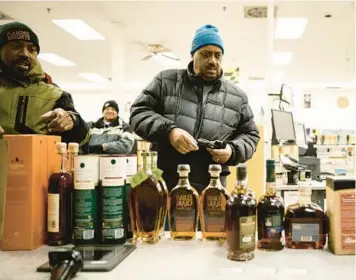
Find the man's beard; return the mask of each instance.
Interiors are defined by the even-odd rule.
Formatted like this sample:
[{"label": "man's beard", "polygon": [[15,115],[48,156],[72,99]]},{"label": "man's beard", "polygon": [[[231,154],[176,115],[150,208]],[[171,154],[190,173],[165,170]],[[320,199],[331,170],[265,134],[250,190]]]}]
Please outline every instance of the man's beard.
[{"label": "man's beard", "polygon": [[[0,68],[7,76],[16,78],[21,79],[26,78],[32,67],[31,66],[29,62],[29,65],[28,70],[24,71],[20,71],[16,69],[14,68],[16,67],[12,67],[3,62],[1,58],[0,61]],[[21,60],[15,62],[12,64],[16,65]]]}]

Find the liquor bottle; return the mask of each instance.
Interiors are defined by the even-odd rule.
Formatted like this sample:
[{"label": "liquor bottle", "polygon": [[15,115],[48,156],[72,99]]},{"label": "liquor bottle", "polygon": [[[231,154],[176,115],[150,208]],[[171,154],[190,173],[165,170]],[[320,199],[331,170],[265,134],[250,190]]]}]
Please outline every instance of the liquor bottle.
[{"label": "liquor bottle", "polygon": [[[248,194],[247,188],[247,184],[237,184],[231,194],[226,206],[226,222],[228,259],[239,261],[245,261],[253,259],[256,245],[256,200]],[[246,167],[237,167],[243,169],[243,171],[237,171],[237,174],[246,172]],[[238,183],[242,181],[238,181]]]},{"label": "liquor bottle", "polygon": [[219,240],[223,241],[226,240],[225,212],[227,200],[229,199],[229,195],[225,187],[222,186],[220,179],[221,165],[211,164],[209,167],[209,171],[211,178],[209,185],[203,191],[200,200],[200,220],[202,235],[203,240]]},{"label": "liquor bottle", "polygon": [[326,216],[320,206],[311,202],[311,189],[307,186],[299,186],[298,188],[299,198],[297,203],[288,206],[285,215],[285,231],[286,247],[294,249],[321,249],[326,245],[327,222]]},{"label": "liquor bottle", "polygon": [[276,194],[275,169],[275,160],[266,160],[266,194],[261,197],[257,206],[258,230],[258,248],[260,249],[274,251],[282,250],[284,246],[283,247],[282,240],[282,235],[284,219],[284,202],[282,198]]},{"label": "liquor bottle", "polygon": [[155,150],[151,152],[152,166],[152,171],[154,176],[155,176],[159,183],[163,191],[164,195],[164,201],[163,212],[161,216],[162,218],[160,224],[160,235],[163,236],[164,234],[164,228],[167,215],[167,207],[169,194],[168,189],[165,182],[162,177],[162,173],[163,173],[157,166],[157,160],[158,154]]},{"label": "liquor bottle", "polygon": [[98,215],[100,207],[98,207],[98,191],[96,187],[98,183],[98,165],[99,161],[97,156],[85,156],[81,155],[74,158],[75,173],[74,180],[73,208],[74,212],[74,226],[73,230],[74,240],[74,244],[96,244],[100,239],[99,237],[100,233],[98,219]]},{"label": "liquor bottle", "polygon": [[172,189],[169,196],[168,205],[168,217],[171,239],[174,240],[192,240],[196,238],[196,234],[198,225],[199,199],[198,193],[195,188],[191,186],[188,178],[190,170],[190,165],[178,165],[177,170],[179,174],[179,180],[177,186]]},{"label": "liquor bottle", "polygon": [[79,150],[79,144],[77,143],[72,142],[68,144],[68,152],[69,168],[69,172],[72,176],[74,178],[75,169],[74,162],[75,157],[78,156]]},{"label": "liquor bottle", "polygon": [[133,215],[135,219],[136,229],[136,234],[139,241],[145,244],[156,244],[159,240],[160,226],[164,204],[164,193],[158,181],[152,173],[151,164],[151,156],[149,152],[143,152],[142,155],[143,165],[143,169],[133,176],[130,180],[131,187],[130,194],[132,200],[129,206],[130,208],[130,215]]},{"label": "liquor bottle", "polygon": [[47,232],[47,244],[50,246],[59,246],[71,243],[72,231],[71,197],[73,188],[73,179],[66,169],[66,165],[67,143],[57,143],[57,152],[61,157],[61,171],[57,173],[52,174],[49,179],[48,195]]},{"label": "liquor bottle", "polygon": [[247,191],[247,195],[253,198],[255,198],[255,194],[248,186],[247,170],[247,166],[246,163],[240,163],[237,168],[237,177],[236,186],[245,186]]}]

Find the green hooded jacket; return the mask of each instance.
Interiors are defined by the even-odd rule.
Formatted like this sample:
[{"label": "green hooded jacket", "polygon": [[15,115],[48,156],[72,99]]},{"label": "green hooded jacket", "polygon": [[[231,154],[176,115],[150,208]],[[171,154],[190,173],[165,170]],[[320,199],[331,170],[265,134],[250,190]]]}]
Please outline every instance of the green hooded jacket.
[{"label": "green hooded jacket", "polygon": [[[70,94],[65,92],[56,86],[45,82],[45,74],[39,62],[37,60],[34,66],[25,78],[20,81],[0,70],[0,126],[2,126],[6,134],[45,134],[60,135],[63,142],[77,142],[82,146],[89,140],[89,128],[86,123],[75,110],[72,98]],[[41,119],[41,115],[57,108],[61,108],[69,112],[73,118],[74,122],[74,126],[72,130],[61,133],[49,133],[47,127],[47,123]]]}]

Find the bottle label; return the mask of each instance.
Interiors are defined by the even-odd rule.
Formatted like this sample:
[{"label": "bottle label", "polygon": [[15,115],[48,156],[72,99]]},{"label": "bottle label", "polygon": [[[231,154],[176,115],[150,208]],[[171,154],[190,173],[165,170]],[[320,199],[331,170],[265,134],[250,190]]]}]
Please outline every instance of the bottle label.
[{"label": "bottle label", "polygon": [[132,176],[137,173],[137,157],[135,156],[128,156],[127,158],[126,156],[127,164],[126,170],[127,176]]},{"label": "bottle label", "polygon": [[196,212],[194,200],[194,198],[192,194],[188,194],[188,195],[183,194],[181,195],[176,195],[176,214],[175,212],[176,225],[175,229],[179,232],[188,232],[195,231],[194,225],[195,227]]},{"label": "bottle label", "polygon": [[48,193],[48,209],[47,228],[48,232],[56,233],[59,232],[59,210],[60,206],[59,199],[59,194]]},{"label": "bottle label", "polygon": [[100,172],[99,179],[101,180],[122,179],[126,179],[127,175],[127,158],[125,157],[100,157]]},{"label": "bottle label", "polygon": [[75,189],[74,192],[74,236],[76,240],[89,240],[94,238],[94,235],[96,223],[97,207],[97,195],[95,189],[87,190],[79,190]]},{"label": "bottle label", "polygon": [[77,189],[87,189],[87,185],[95,184],[93,185],[97,187],[99,180],[99,157],[97,156],[77,156],[74,160],[74,170],[75,168],[74,177],[74,188]]},{"label": "bottle label", "polygon": [[318,242],[319,240],[320,228],[319,224],[315,223],[293,223],[292,226],[292,241],[295,242]]},{"label": "bottle label", "polygon": [[264,221],[265,225],[266,235],[267,233],[267,238],[271,238],[271,239],[275,238],[279,239],[281,237],[281,233],[283,230],[283,217],[276,211],[268,211]]},{"label": "bottle label", "polygon": [[103,193],[102,197],[103,209],[103,214],[102,233],[104,239],[120,239],[125,236],[124,221],[124,201],[125,189],[124,180],[122,180],[121,185],[115,185],[110,186],[110,183],[106,181],[103,181]]},{"label": "bottle label", "polygon": [[153,170],[152,168],[152,173],[154,178],[158,181],[159,180],[161,180],[163,172],[162,170],[158,168],[154,168]]},{"label": "bottle label", "polygon": [[239,221],[240,227],[240,248],[243,249],[254,249],[256,245],[255,237],[256,233],[256,216],[250,216],[248,217],[240,217]]},{"label": "bottle label", "polygon": [[225,211],[226,201],[224,196],[222,200],[222,195],[208,195],[206,198],[207,207],[206,228],[207,232],[225,232]]},{"label": "bottle label", "polygon": [[142,170],[139,171],[139,172],[130,178],[130,183],[132,188],[134,188],[141,184],[143,182],[148,178],[147,174]]}]

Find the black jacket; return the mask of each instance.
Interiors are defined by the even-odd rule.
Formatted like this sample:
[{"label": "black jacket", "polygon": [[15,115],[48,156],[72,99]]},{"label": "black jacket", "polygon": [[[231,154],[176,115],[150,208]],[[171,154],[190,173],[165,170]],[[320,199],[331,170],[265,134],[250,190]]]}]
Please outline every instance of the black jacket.
[{"label": "black jacket", "polygon": [[94,123],[88,123],[91,128],[91,135],[89,143],[89,151],[91,151],[91,147],[99,145],[106,144],[107,147],[105,152],[101,151],[100,153],[111,154],[128,154],[132,151],[135,141],[134,136],[131,129],[128,124],[118,117],[117,119],[108,125],[105,124],[103,117]]},{"label": "black jacket", "polygon": [[210,83],[213,87],[203,105],[202,99],[204,84],[209,84],[193,74],[191,62],[187,70],[167,70],[160,72],[138,97],[131,108],[130,124],[135,133],[153,143],[158,152],[158,165],[164,172],[163,176],[170,189],[178,182],[177,164],[190,164],[191,169],[190,182],[200,191],[208,185],[209,181],[208,166],[214,163],[210,154],[203,148],[185,155],[179,153],[169,144],[168,134],[173,128],[178,127],[188,131],[195,139],[202,138],[210,140],[226,140],[232,147],[233,154],[230,159],[223,167],[224,176],[228,174],[228,165],[236,165],[251,158],[255,151],[259,139],[258,130],[254,121],[252,111],[248,103],[248,98],[244,92],[231,82],[221,78]]}]

